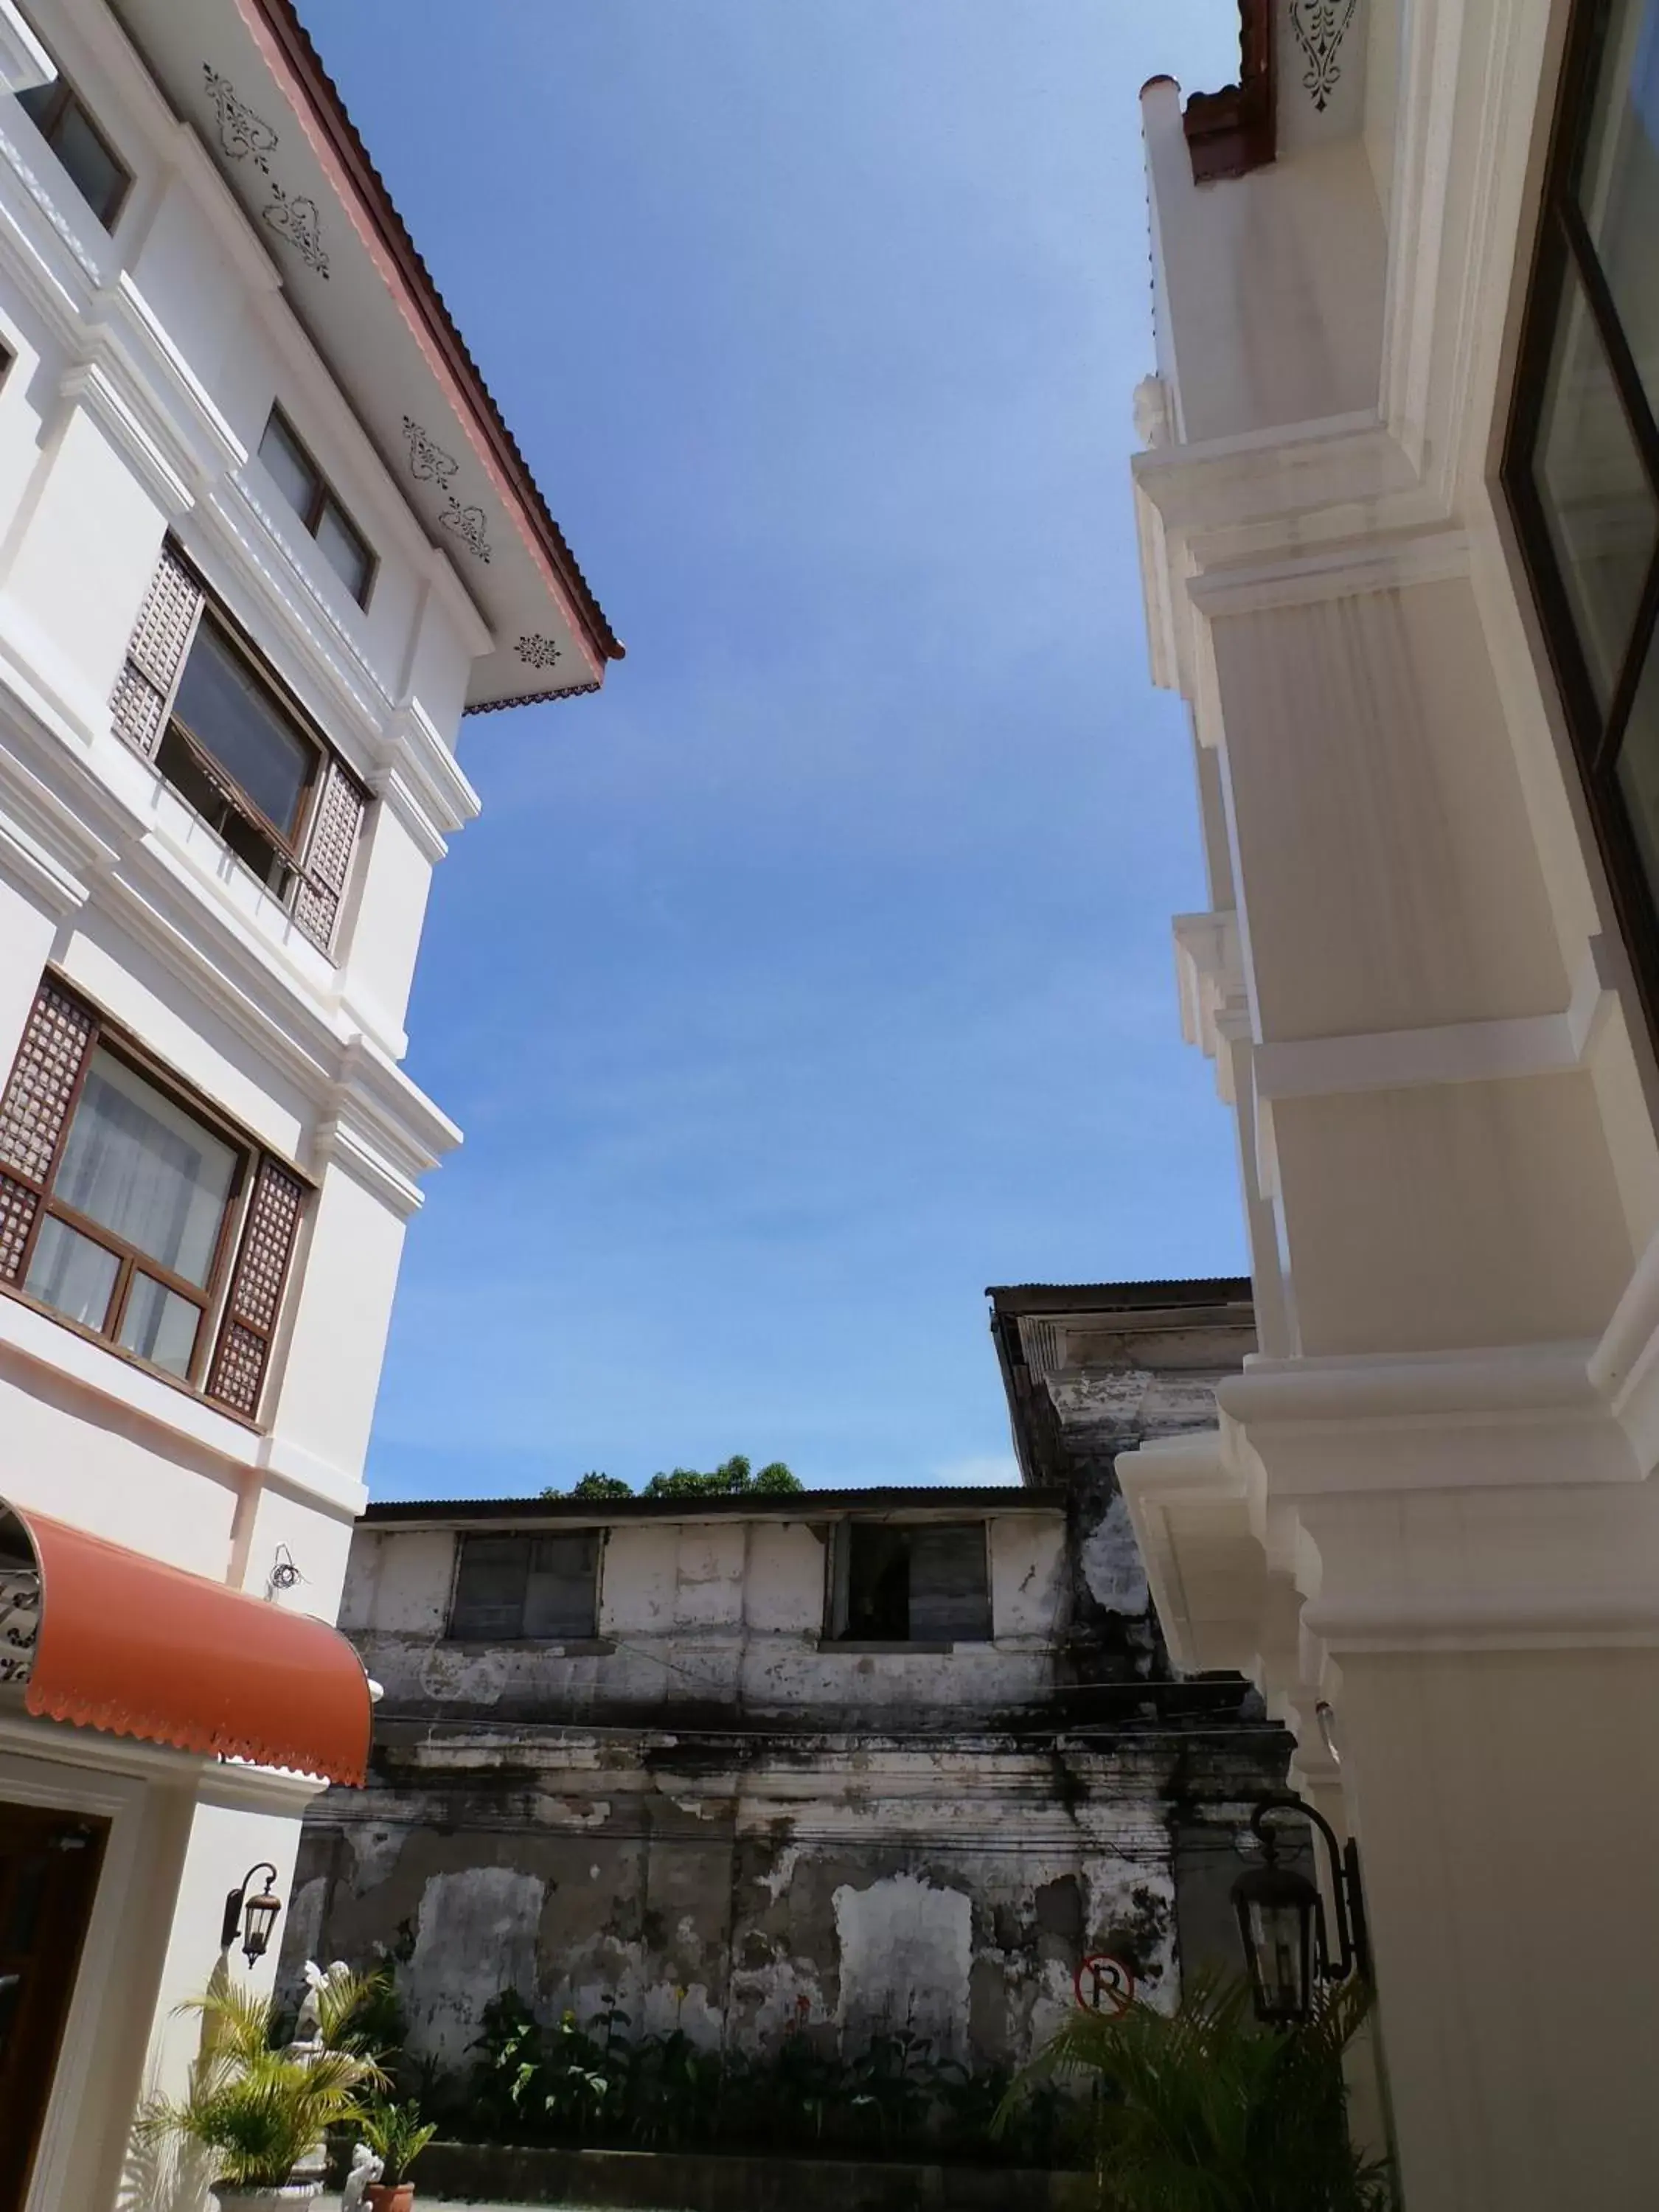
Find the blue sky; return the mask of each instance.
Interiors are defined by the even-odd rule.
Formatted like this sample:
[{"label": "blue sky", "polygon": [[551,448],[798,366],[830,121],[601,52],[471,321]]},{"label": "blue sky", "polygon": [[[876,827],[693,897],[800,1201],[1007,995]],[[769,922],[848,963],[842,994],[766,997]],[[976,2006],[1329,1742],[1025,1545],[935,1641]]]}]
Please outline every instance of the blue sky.
[{"label": "blue sky", "polygon": [[1178,1041],[1168,916],[1203,902],[1184,709],[1149,684],[1127,483],[1132,386],[1151,365],[1148,252],[1136,91],[1155,70],[1212,89],[1237,72],[1237,9],[1225,0],[301,0],[307,23],[629,653],[600,696],[468,724],[462,754],[487,810],[438,872],[411,1017],[410,1068],[468,1133],[410,1230],[370,1464],[379,1496],[514,1494],[599,1468],[637,1481],[664,1466],[783,1457],[813,1485],[1004,1479],[1013,1468],[982,1294],[988,1283],[1206,1273],[1243,1267],[1235,1170],[1207,1066]]}]

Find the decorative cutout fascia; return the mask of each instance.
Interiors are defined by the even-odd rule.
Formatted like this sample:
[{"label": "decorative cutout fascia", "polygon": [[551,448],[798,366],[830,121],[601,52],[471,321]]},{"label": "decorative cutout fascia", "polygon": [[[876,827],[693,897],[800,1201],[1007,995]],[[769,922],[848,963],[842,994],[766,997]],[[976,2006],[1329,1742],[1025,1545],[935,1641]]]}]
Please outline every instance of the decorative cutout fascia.
[{"label": "decorative cutout fascia", "polygon": [[1323,113],[1340,78],[1340,50],[1357,10],[1358,0],[1289,0],[1289,23],[1306,62],[1302,82],[1317,111]]},{"label": "decorative cutout fascia", "polygon": [[250,163],[264,179],[268,196],[258,213],[268,228],[292,247],[303,263],[326,281],[331,276],[329,258],[323,244],[320,214],[314,198],[289,191],[275,175],[270,158],[281,144],[279,132],[239,97],[231,83],[204,62],[203,70],[207,94],[214,108],[220,148],[229,161]]}]

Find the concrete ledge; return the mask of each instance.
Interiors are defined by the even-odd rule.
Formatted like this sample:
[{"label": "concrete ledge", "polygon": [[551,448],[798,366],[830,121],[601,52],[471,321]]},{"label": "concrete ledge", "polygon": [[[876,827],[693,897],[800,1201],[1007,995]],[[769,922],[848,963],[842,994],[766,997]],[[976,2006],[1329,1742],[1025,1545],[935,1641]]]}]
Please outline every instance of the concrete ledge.
[{"label": "concrete ledge", "polygon": [[439,2142],[422,2154],[417,2182],[421,2198],[628,2209],[632,2212],[1097,2212],[1100,2201],[1096,2179],[1086,2173],[775,2157],[478,2146]]}]

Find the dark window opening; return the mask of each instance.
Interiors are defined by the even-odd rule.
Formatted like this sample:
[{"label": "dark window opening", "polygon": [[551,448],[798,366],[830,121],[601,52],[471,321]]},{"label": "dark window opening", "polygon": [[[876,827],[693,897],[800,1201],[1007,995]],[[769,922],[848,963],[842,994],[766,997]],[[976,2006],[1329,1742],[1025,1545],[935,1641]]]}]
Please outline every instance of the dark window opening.
[{"label": "dark window opening", "polygon": [[1570,33],[1503,472],[1602,856],[1654,1027],[1659,1020],[1659,0],[1578,0]]},{"label": "dark window opening", "polygon": [[942,1644],[990,1640],[992,1631],[985,1523],[896,1523],[855,1521],[841,1523],[832,1554],[831,1637],[850,1642]]},{"label": "dark window opening", "polygon": [[52,149],[89,209],[107,230],[112,228],[132,181],[131,173],[122,165],[83,103],[61,76],[45,85],[27,89],[18,94],[18,100]]},{"label": "dark window opening", "polygon": [[324,557],[359,605],[366,604],[374,565],[369,549],[307,451],[280,410],[273,409],[260,442],[259,453],[262,462],[309,534],[316,540]]},{"label": "dark window opening", "polygon": [[595,1531],[544,1536],[466,1534],[462,1536],[448,1632],[451,1639],[472,1642],[538,1640],[589,1640],[596,1637],[599,1537]]},{"label": "dark window opening", "polygon": [[279,896],[285,896],[296,860],[304,813],[321,763],[321,751],[301,730],[223,628],[204,615],[190,649],[156,760],[162,774],[263,882]]}]

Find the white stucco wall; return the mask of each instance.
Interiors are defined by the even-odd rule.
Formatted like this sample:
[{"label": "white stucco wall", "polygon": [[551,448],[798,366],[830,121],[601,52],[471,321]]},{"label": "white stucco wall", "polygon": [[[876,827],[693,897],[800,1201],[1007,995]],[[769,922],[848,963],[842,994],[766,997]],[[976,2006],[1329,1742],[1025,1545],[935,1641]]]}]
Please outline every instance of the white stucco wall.
[{"label": "white stucco wall", "polygon": [[[494,643],[465,585],[362,422],[363,392],[342,390],[290,304],[289,277],[100,0],[32,0],[29,13],[134,177],[112,235],[99,228],[22,109],[0,94],[0,339],[13,358],[0,386],[0,1084],[48,963],[195,1091],[313,1183],[257,1426],[236,1419],[0,1291],[0,1495],[264,1599],[279,1556],[301,1577],[273,1601],[332,1620],[341,1593],[403,1237],[424,1175],[458,1134],[400,1072],[406,1008],[434,864],[477,805],[453,754],[472,659]],[[0,1698],[0,1800],[82,1808],[112,1821],[111,1844],[28,2212],[109,2212],[135,2099],[156,2082],[179,2083],[192,2040],[175,2010],[213,1972],[224,1896],[260,1858],[272,1861],[285,1899],[309,1786],[33,1719],[13,1692]],[[372,797],[332,957],[304,939],[288,913],[111,726],[110,691],[168,530]],[[256,457],[270,407],[279,403],[372,549],[378,566],[367,608],[351,599]],[[218,30],[246,35],[227,5]]]}]

